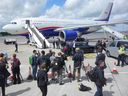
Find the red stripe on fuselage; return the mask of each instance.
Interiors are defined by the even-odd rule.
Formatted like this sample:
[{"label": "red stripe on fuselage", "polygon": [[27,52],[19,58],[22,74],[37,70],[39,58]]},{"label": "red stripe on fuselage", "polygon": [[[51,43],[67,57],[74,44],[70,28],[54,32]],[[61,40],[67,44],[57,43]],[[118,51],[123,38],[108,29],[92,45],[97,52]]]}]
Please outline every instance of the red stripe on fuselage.
[{"label": "red stripe on fuselage", "polygon": [[39,28],[39,30],[47,30],[52,29],[61,28],[63,27],[59,27],[53,26],[51,27],[47,27]]}]

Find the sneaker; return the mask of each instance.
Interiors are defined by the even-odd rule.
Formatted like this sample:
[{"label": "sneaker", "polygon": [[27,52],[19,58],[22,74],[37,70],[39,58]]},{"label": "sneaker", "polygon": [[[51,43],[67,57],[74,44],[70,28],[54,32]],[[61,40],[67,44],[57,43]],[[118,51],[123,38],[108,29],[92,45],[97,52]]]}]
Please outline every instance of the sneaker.
[{"label": "sneaker", "polygon": [[118,63],[116,66],[120,66]]}]

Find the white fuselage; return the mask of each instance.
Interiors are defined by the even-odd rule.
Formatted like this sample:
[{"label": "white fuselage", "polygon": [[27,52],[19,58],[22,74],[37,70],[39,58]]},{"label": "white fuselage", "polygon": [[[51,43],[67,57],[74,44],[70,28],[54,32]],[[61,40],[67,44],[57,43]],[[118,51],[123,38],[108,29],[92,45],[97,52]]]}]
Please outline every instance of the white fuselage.
[{"label": "white fuselage", "polygon": [[[37,17],[39,18],[24,18],[12,20],[11,23],[4,26],[3,29],[8,32],[12,34],[22,34],[27,32],[29,31],[25,29],[26,21],[27,20],[29,20],[30,24],[31,25],[35,25],[38,29],[44,31],[42,30],[46,30],[52,28],[56,29],[57,28],[63,28],[67,27],[80,26],[84,25],[99,24],[100,22],[104,22],[102,21],[86,20],[75,20],[59,19],[52,19]],[[91,27],[87,30],[85,31],[92,32],[96,31],[100,29],[99,27]]]}]

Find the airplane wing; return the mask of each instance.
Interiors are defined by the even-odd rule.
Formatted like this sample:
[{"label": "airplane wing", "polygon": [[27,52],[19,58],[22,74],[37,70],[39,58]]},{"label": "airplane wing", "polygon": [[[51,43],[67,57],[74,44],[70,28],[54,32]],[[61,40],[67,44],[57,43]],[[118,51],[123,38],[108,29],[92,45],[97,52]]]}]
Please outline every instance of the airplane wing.
[{"label": "airplane wing", "polygon": [[69,30],[81,28],[94,27],[108,26],[112,26],[118,24],[128,24],[128,20],[120,20],[111,22],[106,22],[100,23],[102,22],[93,24],[86,25],[88,24],[85,25],[83,24],[84,25],[74,26],[69,27],[59,28],[55,29],[54,31],[58,31]]}]

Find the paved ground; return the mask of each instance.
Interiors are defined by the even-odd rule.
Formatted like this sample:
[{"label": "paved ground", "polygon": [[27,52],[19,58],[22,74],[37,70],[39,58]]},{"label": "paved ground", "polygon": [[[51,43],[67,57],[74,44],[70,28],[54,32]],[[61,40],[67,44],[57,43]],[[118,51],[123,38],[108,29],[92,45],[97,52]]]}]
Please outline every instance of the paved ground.
[{"label": "paved ground", "polygon": [[[28,70],[29,66],[28,61],[28,57],[32,54],[32,50],[36,48],[25,44],[25,38],[17,38],[18,43],[20,44],[19,47],[19,53],[17,53],[17,54],[20,59],[22,64],[21,65],[21,73],[24,79],[24,81],[22,84],[16,85],[12,85],[6,88],[6,94],[9,96],[41,96],[41,93],[37,86],[37,82],[35,81],[27,81],[26,78],[28,75]],[[103,92],[104,96],[128,96],[128,82],[127,84],[128,78],[128,66],[122,67],[116,67],[114,64],[115,61],[116,63],[116,60],[112,58],[106,58],[106,62],[108,65],[107,69],[105,71],[105,76],[107,79],[107,87],[106,85],[103,89]],[[80,92],[78,89],[78,85],[77,81],[73,81],[71,84],[67,78],[64,79],[65,83],[64,85],[54,84],[50,84],[48,87],[48,95],[46,96],[65,96],[63,95],[70,96],[94,96],[94,94],[96,90],[96,86],[92,82],[88,82],[88,81],[85,76],[83,69],[81,74],[82,78],[82,82],[83,84],[88,86],[92,88],[92,90],[90,91],[84,92]],[[9,54],[10,57],[14,52],[15,48],[14,45],[4,45],[3,42],[3,38],[0,38],[0,51],[4,51],[6,50]],[[87,59],[86,57],[84,63],[86,66],[89,62],[90,65],[94,66],[95,58]],[[113,75],[110,70],[113,70],[113,68],[116,68],[119,72],[119,74],[117,75]],[[73,64],[73,63],[70,58],[67,62],[67,66]],[[58,52],[60,51],[56,49],[52,49],[56,52]],[[47,52],[48,52],[48,49],[44,50]],[[38,49],[36,50],[40,50],[42,49]],[[109,68],[110,66],[110,69]]]}]

